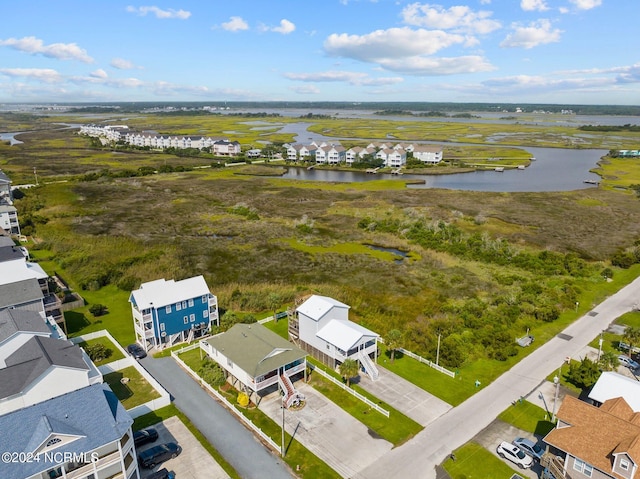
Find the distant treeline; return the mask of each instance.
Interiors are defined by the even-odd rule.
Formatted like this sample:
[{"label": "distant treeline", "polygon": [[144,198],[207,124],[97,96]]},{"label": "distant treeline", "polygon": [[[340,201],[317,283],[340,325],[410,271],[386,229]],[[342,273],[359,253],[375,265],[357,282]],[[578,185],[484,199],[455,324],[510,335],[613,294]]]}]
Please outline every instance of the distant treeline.
[{"label": "distant treeline", "polygon": [[537,110],[559,113],[563,110],[570,110],[579,115],[617,115],[640,116],[640,105],[590,105],[556,104],[504,103],[464,103],[442,102],[326,102],[255,101],[253,102],[213,101],[211,102],[124,102],[80,104],[69,104],[79,109],[95,108],[97,112],[106,112],[105,108],[115,108],[120,112],[139,112],[143,110],[169,108],[201,109],[206,106],[211,107],[237,109],[284,109],[291,108],[312,110],[314,109],[351,110],[374,110],[423,111],[470,112],[468,111],[488,112],[515,111],[517,107],[527,112]]},{"label": "distant treeline", "polygon": [[474,118],[479,118],[479,116],[468,113],[463,113],[449,114],[444,112],[438,111],[429,111],[425,112],[415,113],[411,111],[403,110],[383,110],[374,112],[375,115],[388,116],[406,116],[429,117],[459,118],[469,119]]},{"label": "distant treeline", "polygon": [[640,131],[640,125],[624,124],[626,125],[583,125],[577,128],[583,131],[613,132],[621,132],[623,131],[636,132]]}]

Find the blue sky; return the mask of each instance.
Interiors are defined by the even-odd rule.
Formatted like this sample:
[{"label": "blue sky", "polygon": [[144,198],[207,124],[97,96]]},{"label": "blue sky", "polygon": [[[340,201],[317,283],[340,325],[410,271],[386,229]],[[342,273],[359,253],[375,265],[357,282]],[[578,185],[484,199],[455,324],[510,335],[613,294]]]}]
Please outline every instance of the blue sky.
[{"label": "blue sky", "polygon": [[134,3],[115,0],[27,0],[4,3],[0,36],[0,102],[219,101],[421,101],[610,104],[640,105],[640,41],[633,26],[640,14],[638,0],[466,0],[431,3],[397,0],[175,0],[153,3]]}]

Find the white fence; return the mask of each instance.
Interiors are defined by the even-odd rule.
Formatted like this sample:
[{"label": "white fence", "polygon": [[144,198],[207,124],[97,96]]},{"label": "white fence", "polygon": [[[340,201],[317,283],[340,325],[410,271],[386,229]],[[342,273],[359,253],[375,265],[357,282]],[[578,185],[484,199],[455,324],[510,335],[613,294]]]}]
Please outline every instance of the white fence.
[{"label": "white fence", "polygon": [[340,387],[354,396],[368,405],[373,409],[377,411],[382,414],[388,418],[390,416],[390,412],[386,410],[370,400],[365,396],[361,394],[355,390],[347,386],[326,372],[319,368],[311,364],[308,364],[313,371],[318,373],[322,376]]},{"label": "white fence", "polygon": [[398,348],[398,351],[422,363],[426,364],[432,368],[453,378],[455,378],[455,373],[431,361],[402,348]]},{"label": "white fence", "polygon": [[122,348],[112,335],[105,330],[87,334],[69,339],[75,344],[106,336],[113,344],[125,357],[102,365],[98,367],[99,372],[104,375],[124,369],[133,366],[156,391],[160,394],[160,398],[153,399],[141,405],[139,405],[127,411],[134,419],[140,416],[169,405],[171,404],[170,394],[145,369]]},{"label": "white fence", "polygon": [[[204,388],[218,399],[243,422],[255,432],[268,444],[275,450],[279,452],[281,451],[281,447],[259,428],[255,425],[245,416],[238,411],[235,406],[216,390],[207,383],[183,361],[178,356],[177,351],[172,351],[171,355],[176,362]],[[180,352],[184,352],[199,347],[199,343],[194,344],[181,349]]]}]

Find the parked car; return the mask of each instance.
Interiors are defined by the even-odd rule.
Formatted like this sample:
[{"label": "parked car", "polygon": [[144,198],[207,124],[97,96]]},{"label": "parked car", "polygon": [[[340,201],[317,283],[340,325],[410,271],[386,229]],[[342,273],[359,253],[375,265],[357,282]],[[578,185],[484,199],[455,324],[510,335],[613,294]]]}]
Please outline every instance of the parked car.
[{"label": "parked car", "polygon": [[149,475],[146,479],[175,479],[175,473],[167,470],[166,468],[163,468]]},{"label": "parked car", "polygon": [[152,428],[142,430],[134,431],[133,434],[134,439],[134,443],[136,447],[149,443],[155,442],[158,438],[158,433],[156,429]]},{"label": "parked car", "polygon": [[137,359],[141,359],[147,356],[146,352],[142,346],[137,343],[133,343],[133,344],[128,345],[126,349],[130,355]]},{"label": "parked car", "polygon": [[544,453],[544,449],[540,444],[529,439],[525,438],[517,437],[512,443],[517,446],[521,449],[526,453],[532,456],[536,459],[540,459]]},{"label": "parked car", "polygon": [[531,467],[533,463],[533,459],[530,455],[526,454],[523,450],[513,444],[503,441],[498,445],[497,450],[498,455],[503,458],[511,461],[517,465],[521,468],[527,468]]},{"label": "parked car", "polygon": [[628,356],[622,354],[618,356],[619,363],[633,370],[640,368],[640,364],[639,364]]},{"label": "parked car", "polygon": [[173,442],[170,442],[165,444],[154,446],[139,453],[138,458],[139,463],[142,468],[152,468],[157,464],[178,456],[181,452],[182,448]]}]

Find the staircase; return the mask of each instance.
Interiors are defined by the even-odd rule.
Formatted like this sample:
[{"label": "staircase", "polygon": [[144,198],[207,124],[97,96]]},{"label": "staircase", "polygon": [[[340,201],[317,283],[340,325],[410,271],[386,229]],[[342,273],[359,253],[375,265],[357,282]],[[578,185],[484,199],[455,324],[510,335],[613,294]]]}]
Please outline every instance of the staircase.
[{"label": "staircase", "polygon": [[295,388],[289,377],[283,374],[278,377],[278,382],[283,391],[285,391],[285,394],[283,398],[283,403],[286,408],[288,408],[292,405],[296,405],[304,400],[304,396],[299,392]]},{"label": "staircase", "polygon": [[186,340],[187,343],[191,343],[193,341],[194,337],[194,329],[190,329]]},{"label": "staircase", "polygon": [[549,453],[545,453],[540,461],[541,466],[544,468],[543,473],[543,477],[559,479],[571,479],[571,477],[564,468],[564,463],[563,459],[559,457]]},{"label": "staircase", "polygon": [[374,381],[378,380],[379,373],[377,368],[369,356],[361,351],[360,351],[358,356],[361,364],[364,369],[365,373]]}]

